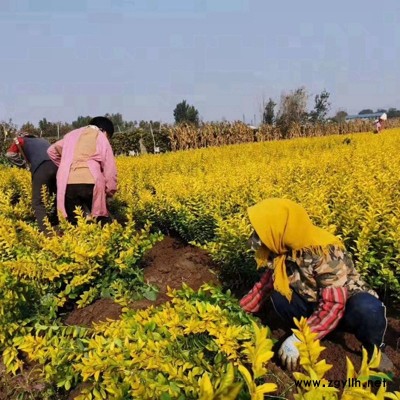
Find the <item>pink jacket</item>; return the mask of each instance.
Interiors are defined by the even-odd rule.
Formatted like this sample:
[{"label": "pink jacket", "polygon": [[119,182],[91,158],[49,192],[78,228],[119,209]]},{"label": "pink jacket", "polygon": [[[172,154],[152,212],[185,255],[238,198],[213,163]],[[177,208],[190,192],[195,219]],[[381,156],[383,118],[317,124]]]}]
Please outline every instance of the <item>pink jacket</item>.
[{"label": "pink jacket", "polygon": [[[111,146],[105,134],[99,130],[99,134],[97,138],[96,152],[88,161],[88,167],[95,181],[93,196],[92,211],[92,216],[108,216],[109,214],[107,209],[106,196],[113,196],[117,189],[117,173],[115,161]],[[66,218],[65,203],[65,196],[71,164],[73,160],[75,147],[81,134],[88,127],[84,127],[72,131],[65,135],[64,138],[50,146],[47,152],[52,161],[58,166],[57,179],[57,208]],[[98,129],[96,126],[92,128]]]}]

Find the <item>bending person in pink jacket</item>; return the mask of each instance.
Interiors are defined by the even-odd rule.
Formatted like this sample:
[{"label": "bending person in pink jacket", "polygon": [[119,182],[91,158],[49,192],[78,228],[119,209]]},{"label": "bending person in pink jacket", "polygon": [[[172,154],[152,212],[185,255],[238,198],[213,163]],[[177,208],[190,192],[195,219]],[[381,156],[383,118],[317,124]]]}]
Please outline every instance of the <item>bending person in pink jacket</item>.
[{"label": "bending person in pink jacket", "polygon": [[108,118],[99,116],[92,119],[88,126],[74,130],[68,133],[60,140],[50,146],[47,152],[52,161],[58,166],[57,179],[57,209],[71,223],[76,225],[77,221],[75,209],[79,205],[85,212],[103,223],[110,220],[109,213],[107,209],[107,197],[112,197],[117,189],[117,174],[115,161],[112,149],[109,142],[114,132],[113,123]]}]

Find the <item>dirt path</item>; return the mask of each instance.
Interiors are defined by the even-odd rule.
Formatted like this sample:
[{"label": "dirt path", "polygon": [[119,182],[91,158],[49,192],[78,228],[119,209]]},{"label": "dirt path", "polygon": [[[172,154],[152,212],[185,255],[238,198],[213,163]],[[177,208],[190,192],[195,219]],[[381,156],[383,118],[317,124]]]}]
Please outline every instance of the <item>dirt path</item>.
[{"label": "dirt path", "polygon": [[[145,258],[145,279],[159,287],[160,291],[158,298],[155,302],[144,300],[136,302],[131,305],[135,309],[145,308],[151,305],[159,305],[169,300],[166,294],[167,285],[173,288],[180,288],[184,282],[194,289],[198,289],[202,284],[208,282],[218,284],[218,280],[212,270],[213,264],[209,256],[202,250],[191,246],[187,246],[167,236],[164,240],[155,245]],[[361,364],[360,350],[360,344],[354,335],[346,333],[336,333],[322,342],[326,349],[322,354],[333,367],[326,375],[326,379],[337,380],[346,379],[346,355],[353,363],[357,369]],[[93,322],[104,321],[108,318],[113,319],[119,318],[121,311],[121,307],[111,301],[102,299],[92,305],[81,310],[74,310],[65,321],[70,324],[89,325]],[[385,340],[387,345],[386,352],[396,366],[395,381],[389,386],[391,390],[398,389],[400,385],[400,321],[398,315],[388,318],[388,327]],[[275,359],[269,366],[271,373],[267,378],[269,382],[274,381],[279,385],[279,393],[290,399],[293,388],[293,378],[291,374],[286,372],[279,367],[279,360]],[[290,334],[289,328],[284,326],[281,321],[274,313],[271,306],[265,312],[262,319],[271,329],[274,338],[278,339],[275,349],[279,348],[280,343]]]}]

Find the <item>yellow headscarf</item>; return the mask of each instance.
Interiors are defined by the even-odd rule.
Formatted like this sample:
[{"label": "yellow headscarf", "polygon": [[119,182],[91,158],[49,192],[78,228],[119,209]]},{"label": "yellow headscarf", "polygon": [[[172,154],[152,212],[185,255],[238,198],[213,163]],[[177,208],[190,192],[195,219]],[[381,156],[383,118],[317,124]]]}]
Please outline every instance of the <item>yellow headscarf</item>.
[{"label": "yellow headscarf", "polygon": [[253,206],[248,209],[248,214],[252,225],[259,237],[261,241],[266,247],[262,246],[255,254],[258,267],[266,266],[268,257],[271,251],[277,255],[273,262],[274,272],[274,289],[283,295],[290,301],[292,295],[292,291],[289,286],[289,281],[287,276],[285,263],[286,255],[291,251],[293,255],[298,251],[308,249],[312,250],[315,254],[322,254],[327,251],[329,245],[334,245],[343,246],[339,238],[325,230],[314,226],[304,208],[288,199],[271,198],[262,201]]}]

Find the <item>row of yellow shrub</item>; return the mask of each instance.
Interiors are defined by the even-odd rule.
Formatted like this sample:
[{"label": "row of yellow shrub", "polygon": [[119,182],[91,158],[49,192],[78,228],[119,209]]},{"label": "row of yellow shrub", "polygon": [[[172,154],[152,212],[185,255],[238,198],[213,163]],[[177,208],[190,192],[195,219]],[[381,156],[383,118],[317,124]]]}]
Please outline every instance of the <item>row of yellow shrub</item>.
[{"label": "row of yellow shrub", "polygon": [[[193,241],[205,247],[222,266],[226,284],[242,286],[252,279],[254,264],[246,246],[246,237],[251,232],[245,209],[265,197],[274,196],[288,197],[303,204],[316,224],[327,228],[341,236],[356,258],[358,268],[370,283],[384,295],[389,291],[398,299],[400,294],[399,239],[400,157],[398,140],[399,128],[379,135],[362,134],[321,138],[250,144],[135,158],[118,158],[118,167],[120,171],[118,205],[125,203],[130,207],[117,213],[129,215],[144,225],[147,219],[163,231],[176,233],[189,242]],[[7,170],[2,179],[3,194],[0,198],[2,214],[14,220],[33,220],[30,204],[30,184],[28,174],[23,171]]]},{"label": "row of yellow shrub", "polygon": [[400,129],[392,129],[378,135],[365,133],[353,135],[248,144],[172,153],[160,156],[145,156],[134,159],[122,157],[118,159],[118,167],[120,171],[119,198],[129,204],[135,219],[143,222],[148,219],[163,231],[177,234],[189,242],[193,241],[207,249],[222,266],[229,284],[244,283],[255,266],[246,247],[246,239],[250,232],[250,228],[246,213],[248,207],[266,197],[285,197],[301,203],[307,210],[315,224],[328,229],[343,238],[347,247],[354,255],[358,269],[372,285],[384,295],[388,292],[400,299],[400,223]]},{"label": "row of yellow shrub", "polygon": [[[120,175],[119,205],[125,203],[126,227],[115,223],[104,228],[83,222],[76,228],[64,224],[65,236],[49,239],[39,234],[32,224],[29,175],[24,171],[5,169],[0,170],[0,207],[1,213],[0,250],[1,329],[4,361],[10,372],[23,366],[19,353],[24,352],[41,365],[46,379],[68,391],[84,380],[90,384],[82,398],[132,397],[161,399],[180,398],[224,399],[228,387],[232,394],[247,393],[253,399],[261,398],[263,392],[271,390],[272,386],[257,385],[255,379],[266,372],[262,364],[272,356],[265,332],[251,325],[251,318],[241,311],[236,301],[217,291],[211,291],[211,296],[185,289],[175,295],[172,305],[140,312],[126,311],[121,321],[93,328],[65,327],[57,317],[58,308],[67,300],[80,300],[81,305],[90,304],[115,277],[119,281],[112,288],[116,299],[126,303],[124,292],[132,277],[138,276],[135,267],[140,257],[160,236],[150,234],[148,220],[152,221],[153,228],[175,233],[206,248],[221,265],[227,284],[245,284],[254,266],[245,242],[251,230],[245,208],[267,196],[283,196],[301,202],[316,223],[342,236],[357,258],[357,266],[377,289],[388,287],[395,296],[399,294],[398,267],[400,231],[398,227],[399,179],[396,175],[400,162],[398,139],[399,129],[379,135],[368,134],[349,136],[348,140],[338,137],[245,145],[132,159],[122,158],[118,160]],[[310,344],[302,349],[313,356],[313,368],[306,371],[310,376],[317,366],[316,352]],[[321,398],[328,393],[317,390],[298,394],[301,398]],[[379,397],[368,393],[368,398],[387,398],[398,399],[400,395],[380,392]],[[136,222],[145,229],[138,233]],[[154,366],[150,360],[162,357]],[[349,375],[357,376],[349,365]],[[141,290],[139,285],[128,289]]]}]

